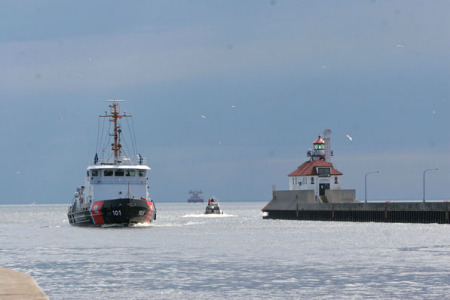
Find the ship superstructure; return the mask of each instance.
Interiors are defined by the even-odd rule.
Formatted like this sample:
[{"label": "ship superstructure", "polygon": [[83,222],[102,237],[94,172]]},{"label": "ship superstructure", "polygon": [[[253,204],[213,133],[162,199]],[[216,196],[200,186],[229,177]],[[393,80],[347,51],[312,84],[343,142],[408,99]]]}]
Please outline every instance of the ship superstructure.
[{"label": "ship superstructure", "polygon": [[200,190],[191,190],[190,189],[189,194],[193,195],[186,201],[189,203],[203,203],[204,201],[204,200],[201,196],[202,193],[204,193]]},{"label": "ship superstructure", "polygon": [[103,118],[109,118],[112,129],[108,136],[113,139],[111,145],[111,153],[104,151],[100,158],[96,152],[93,164],[88,166],[83,186],[78,187],[74,197],[74,202],[69,208],[68,214],[69,222],[74,225],[94,225],[98,226],[107,225],[116,225],[127,226],[142,223],[148,223],[156,218],[156,211],[155,206],[149,195],[148,173],[150,169],[146,163],[146,159],[139,154],[135,154],[129,157],[124,152],[122,148],[122,119],[132,117],[129,115],[120,113],[119,100],[108,100],[110,111],[98,117]]}]

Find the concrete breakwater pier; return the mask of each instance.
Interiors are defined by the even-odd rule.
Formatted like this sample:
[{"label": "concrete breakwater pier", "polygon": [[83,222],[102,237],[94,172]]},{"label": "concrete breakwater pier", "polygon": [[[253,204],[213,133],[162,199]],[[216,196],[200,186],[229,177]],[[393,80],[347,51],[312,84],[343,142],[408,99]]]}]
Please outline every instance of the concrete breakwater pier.
[{"label": "concrete breakwater pier", "polygon": [[16,300],[47,300],[49,299],[40,288],[34,279],[30,275],[6,268],[0,267],[0,299]]},{"label": "concrete breakwater pier", "polygon": [[274,219],[307,220],[324,221],[372,222],[403,223],[427,223],[450,224],[449,217],[450,202],[431,202],[427,203],[417,202],[399,202],[395,203],[391,202],[375,203],[325,203],[307,204],[299,202],[293,202],[289,205],[284,201],[280,203],[272,201],[262,209],[266,214],[263,218]]},{"label": "concrete breakwater pier", "polygon": [[[313,149],[306,152],[309,159],[288,175],[289,190],[276,190],[274,185],[272,199],[262,210],[265,214],[264,218],[280,219],[335,221],[372,222],[419,223],[430,223],[449,224],[449,202],[425,202],[425,191],[423,202],[402,202],[360,203],[356,198],[356,191],[352,189],[341,189],[343,173],[337,170],[331,162],[333,154],[330,147],[331,135],[331,130],[327,129],[324,132],[324,139],[319,135],[318,139],[313,143]],[[378,173],[378,171],[366,173],[366,178],[369,173]]]}]

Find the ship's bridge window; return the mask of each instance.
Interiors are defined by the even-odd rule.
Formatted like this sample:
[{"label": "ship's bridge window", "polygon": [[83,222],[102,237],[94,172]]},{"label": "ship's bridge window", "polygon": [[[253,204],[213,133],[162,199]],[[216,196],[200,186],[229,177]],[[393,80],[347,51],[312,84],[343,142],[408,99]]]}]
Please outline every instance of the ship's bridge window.
[{"label": "ship's bridge window", "polygon": [[139,173],[139,177],[145,177],[145,172],[146,174],[145,170],[140,170],[138,171]]},{"label": "ship's bridge window", "polygon": [[119,169],[115,171],[115,176],[124,176],[124,170],[123,169]]},{"label": "ship's bridge window", "polygon": [[99,175],[98,170],[92,170],[92,176],[98,177],[97,176]]},{"label": "ship's bridge window", "polygon": [[104,176],[113,176],[113,170],[112,170],[106,169],[108,170],[104,170]]},{"label": "ship's bridge window", "polygon": [[125,170],[125,176],[130,177],[134,177],[135,175],[135,170],[133,169],[127,169],[129,170]]}]

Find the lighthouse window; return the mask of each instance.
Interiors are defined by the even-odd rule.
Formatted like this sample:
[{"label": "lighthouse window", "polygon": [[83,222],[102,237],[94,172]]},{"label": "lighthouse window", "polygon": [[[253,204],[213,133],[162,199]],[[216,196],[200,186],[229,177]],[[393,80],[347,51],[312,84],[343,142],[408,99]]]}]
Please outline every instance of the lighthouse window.
[{"label": "lighthouse window", "polygon": [[303,177],[303,182],[301,183],[306,184],[307,184],[307,177],[305,177],[307,176]]},{"label": "lighthouse window", "polygon": [[125,176],[130,177],[134,177],[135,175],[135,170],[126,170],[125,172]]},{"label": "lighthouse window", "polygon": [[322,144],[315,144],[314,147],[315,150],[324,150],[324,145]]},{"label": "lighthouse window", "polygon": [[318,168],[318,176],[321,177],[329,177],[331,175],[330,168]]},{"label": "lighthouse window", "polygon": [[104,176],[113,176],[113,170],[104,170]]},{"label": "lighthouse window", "polygon": [[311,177],[311,184],[314,184],[314,177]]},{"label": "lighthouse window", "polygon": [[140,170],[138,171],[139,173],[139,177],[145,177],[145,170]]},{"label": "lighthouse window", "polygon": [[124,176],[124,170],[122,169],[117,170],[115,172],[115,176]]},{"label": "lighthouse window", "polygon": [[335,184],[338,184],[338,177],[335,177]]}]

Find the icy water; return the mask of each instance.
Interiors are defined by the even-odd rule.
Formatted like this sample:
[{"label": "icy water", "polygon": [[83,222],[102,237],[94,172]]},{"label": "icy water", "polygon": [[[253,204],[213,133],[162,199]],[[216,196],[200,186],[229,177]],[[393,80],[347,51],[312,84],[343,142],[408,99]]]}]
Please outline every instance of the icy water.
[{"label": "icy water", "polygon": [[206,204],[170,203],[157,203],[158,219],[150,226],[134,228],[80,228],[69,225],[65,216],[68,205],[0,206],[0,266],[15,269],[32,275],[50,299],[185,299],[236,298],[255,299],[259,298],[298,299],[393,299],[450,299],[450,225],[317,222],[262,219],[261,209],[266,203],[221,202],[225,215],[213,216],[202,215]]}]

